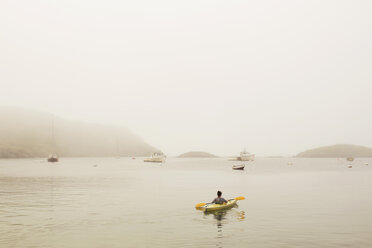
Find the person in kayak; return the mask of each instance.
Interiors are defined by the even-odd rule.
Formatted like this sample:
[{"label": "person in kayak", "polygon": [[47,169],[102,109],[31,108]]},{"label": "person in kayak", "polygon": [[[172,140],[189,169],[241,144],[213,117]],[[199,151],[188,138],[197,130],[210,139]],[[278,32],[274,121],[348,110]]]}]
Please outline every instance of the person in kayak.
[{"label": "person in kayak", "polygon": [[226,201],[223,197],[220,196],[222,196],[222,192],[220,191],[218,191],[217,194],[217,198],[216,198],[211,202],[217,204],[222,204],[227,203],[227,199]]}]

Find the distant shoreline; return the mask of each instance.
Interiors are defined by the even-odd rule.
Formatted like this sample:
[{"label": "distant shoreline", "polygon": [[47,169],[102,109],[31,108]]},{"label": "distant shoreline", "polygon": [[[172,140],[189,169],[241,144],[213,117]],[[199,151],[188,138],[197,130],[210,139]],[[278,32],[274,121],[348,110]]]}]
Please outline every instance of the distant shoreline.
[{"label": "distant shoreline", "polygon": [[336,144],[336,145],[321,147],[316,148],[308,150],[307,150],[296,155],[296,157],[311,158],[345,158],[350,157],[357,158],[372,157],[372,148],[361,146],[346,144]]}]

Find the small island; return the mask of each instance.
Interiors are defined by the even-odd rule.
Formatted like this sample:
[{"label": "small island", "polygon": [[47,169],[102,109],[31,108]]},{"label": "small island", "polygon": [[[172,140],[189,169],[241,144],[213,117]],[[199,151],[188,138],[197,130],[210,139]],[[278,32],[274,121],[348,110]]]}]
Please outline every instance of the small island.
[{"label": "small island", "polygon": [[361,146],[346,144],[335,144],[337,145],[321,147],[305,151],[300,153],[295,156],[297,157],[313,157],[324,158],[345,157],[372,157],[372,148]]},{"label": "small island", "polygon": [[214,155],[206,152],[196,151],[192,151],[190,152],[184,153],[178,156],[178,158],[215,158],[218,157]]}]

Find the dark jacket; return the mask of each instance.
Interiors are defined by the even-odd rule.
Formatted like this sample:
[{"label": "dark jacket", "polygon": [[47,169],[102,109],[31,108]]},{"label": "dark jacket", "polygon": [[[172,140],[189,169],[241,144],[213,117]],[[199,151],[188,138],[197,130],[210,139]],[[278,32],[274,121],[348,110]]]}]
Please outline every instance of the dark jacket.
[{"label": "dark jacket", "polygon": [[227,201],[222,197],[218,197],[216,198],[211,202],[213,203],[220,204],[227,203]]}]

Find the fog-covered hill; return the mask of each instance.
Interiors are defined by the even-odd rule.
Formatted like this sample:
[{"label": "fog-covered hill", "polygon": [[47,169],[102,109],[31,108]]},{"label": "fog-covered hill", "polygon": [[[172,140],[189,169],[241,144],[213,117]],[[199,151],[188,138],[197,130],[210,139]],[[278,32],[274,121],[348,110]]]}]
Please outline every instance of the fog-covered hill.
[{"label": "fog-covered hill", "polygon": [[[157,150],[157,149],[147,144],[140,138],[127,129],[123,127],[88,123],[63,119],[47,113],[26,109],[11,107],[0,107],[0,158],[44,157],[53,152],[58,153],[60,157],[67,156],[75,157],[78,156],[146,156]],[[53,125],[54,127],[54,143],[53,140]]]},{"label": "fog-covered hill", "polygon": [[372,157],[372,149],[367,147],[347,144],[337,144],[337,145],[322,147],[317,148],[305,151],[298,154],[297,157],[350,157],[348,156],[355,157]]}]

